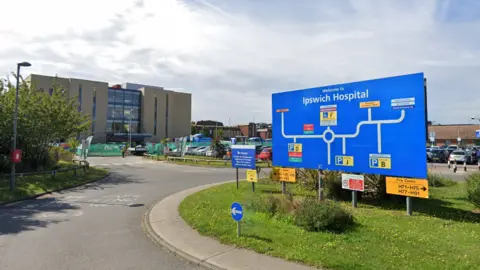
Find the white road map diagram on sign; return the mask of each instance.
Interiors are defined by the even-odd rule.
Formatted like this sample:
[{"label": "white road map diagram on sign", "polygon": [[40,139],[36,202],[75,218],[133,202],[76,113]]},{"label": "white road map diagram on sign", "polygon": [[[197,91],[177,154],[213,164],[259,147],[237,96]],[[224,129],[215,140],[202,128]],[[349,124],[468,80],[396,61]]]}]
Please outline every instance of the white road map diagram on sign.
[{"label": "white road map diagram on sign", "polygon": [[[405,116],[405,110],[402,109],[399,118],[390,120],[372,120],[372,112],[371,108],[368,108],[368,113],[367,120],[359,122],[356,128],[356,132],[352,134],[335,134],[333,130],[328,126],[325,130],[321,135],[308,134],[290,135],[286,135],[284,127],[284,113],[289,111],[287,110],[278,110],[281,114],[281,130],[283,138],[288,138],[293,139],[294,143],[298,138],[307,139],[313,139],[322,138],[327,145],[327,162],[329,166],[331,163],[331,144],[337,139],[342,139],[342,153],[346,155],[346,140],[356,138],[360,133],[360,128],[364,125],[377,125],[377,142],[378,154],[382,153],[382,141],[381,124],[396,124],[400,123],[404,120]],[[411,107],[411,103],[407,105]],[[336,125],[336,119],[335,122]]]}]

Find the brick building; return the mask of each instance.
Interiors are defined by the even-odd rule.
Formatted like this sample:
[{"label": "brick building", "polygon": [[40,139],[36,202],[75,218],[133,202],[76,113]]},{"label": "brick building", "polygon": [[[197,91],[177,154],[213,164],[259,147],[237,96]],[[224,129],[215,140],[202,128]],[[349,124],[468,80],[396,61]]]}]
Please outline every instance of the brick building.
[{"label": "brick building", "polygon": [[440,145],[459,144],[457,141],[457,137],[461,139],[460,144],[462,145],[480,144],[480,140],[476,139],[476,130],[480,130],[480,125],[476,124],[453,124],[451,125],[430,125],[428,128],[429,133],[434,131],[435,135],[435,144]]}]

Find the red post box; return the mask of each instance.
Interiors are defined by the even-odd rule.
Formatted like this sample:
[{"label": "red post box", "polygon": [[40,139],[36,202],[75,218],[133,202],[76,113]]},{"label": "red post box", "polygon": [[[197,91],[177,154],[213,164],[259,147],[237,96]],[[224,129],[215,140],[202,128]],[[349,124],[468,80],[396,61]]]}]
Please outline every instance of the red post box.
[{"label": "red post box", "polygon": [[20,163],[22,158],[22,151],[20,149],[16,149],[12,152],[12,156],[11,158],[13,163]]}]

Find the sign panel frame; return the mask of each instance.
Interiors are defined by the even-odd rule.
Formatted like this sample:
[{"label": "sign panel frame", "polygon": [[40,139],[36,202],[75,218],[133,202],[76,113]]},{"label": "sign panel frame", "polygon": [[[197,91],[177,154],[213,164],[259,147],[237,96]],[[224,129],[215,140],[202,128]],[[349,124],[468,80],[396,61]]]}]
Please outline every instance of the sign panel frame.
[{"label": "sign panel frame", "polygon": [[[349,83],[278,93],[272,94],[272,121],[274,141],[272,147],[274,152],[273,165],[279,167],[318,169],[356,173],[381,174],[401,177],[426,178],[427,164],[425,156],[426,112],[426,95],[423,72],[406,75]],[[337,162],[337,157],[344,157],[345,162]],[[305,134],[307,124],[308,134]]]},{"label": "sign panel frame", "polygon": [[232,145],[231,147],[231,151],[232,167],[235,168],[254,169],[256,168],[255,151],[255,145]]},{"label": "sign panel frame", "polygon": [[364,190],[364,177],[363,175],[353,174],[342,174],[342,188],[354,191],[358,191],[363,192]]},{"label": "sign panel frame", "polygon": [[386,179],[386,193],[388,194],[404,196],[408,197],[429,198],[429,191],[428,180],[424,179],[418,179],[397,177],[393,177],[387,176]]}]

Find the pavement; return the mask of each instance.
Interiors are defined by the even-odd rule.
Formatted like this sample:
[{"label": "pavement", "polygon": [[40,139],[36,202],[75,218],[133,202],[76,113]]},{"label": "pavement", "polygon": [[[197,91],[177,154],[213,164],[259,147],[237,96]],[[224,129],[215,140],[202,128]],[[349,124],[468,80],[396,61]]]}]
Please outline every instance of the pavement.
[{"label": "pavement", "polygon": [[172,195],[162,200],[152,207],[150,211],[145,215],[144,226],[153,239],[169,249],[173,252],[198,264],[209,268],[216,269],[255,270],[259,269],[294,270],[300,270],[315,269],[302,265],[250,251],[219,243],[218,241],[208,237],[202,236],[183,221],[178,212],[179,204],[189,195],[218,184],[210,184],[189,189]]},{"label": "pavement", "polygon": [[466,176],[467,176],[475,172],[479,172],[479,167],[476,165],[466,165],[467,169],[465,172],[463,164],[457,164],[457,170],[455,173],[453,170],[453,163],[449,169],[447,163],[428,163],[428,168],[434,173],[438,173],[445,176],[450,177],[454,180],[457,181],[464,181]]},{"label": "pavement", "polygon": [[152,269],[204,269],[204,267],[194,264],[159,247],[146,236],[142,223],[145,212],[160,199],[183,190],[202,185],[221,182],[227,179],[235,179],[235,171],[231,169],[194,167],[171,164],[143,159],[139,157],[130,156],[123,159],[121,157],[89,158],[90,164],[110,169],[111,175],[106,179],[80,187],[40,197],[34,200],[24,201],[0,207],[0,269],[16,270],[21,269]]}]

